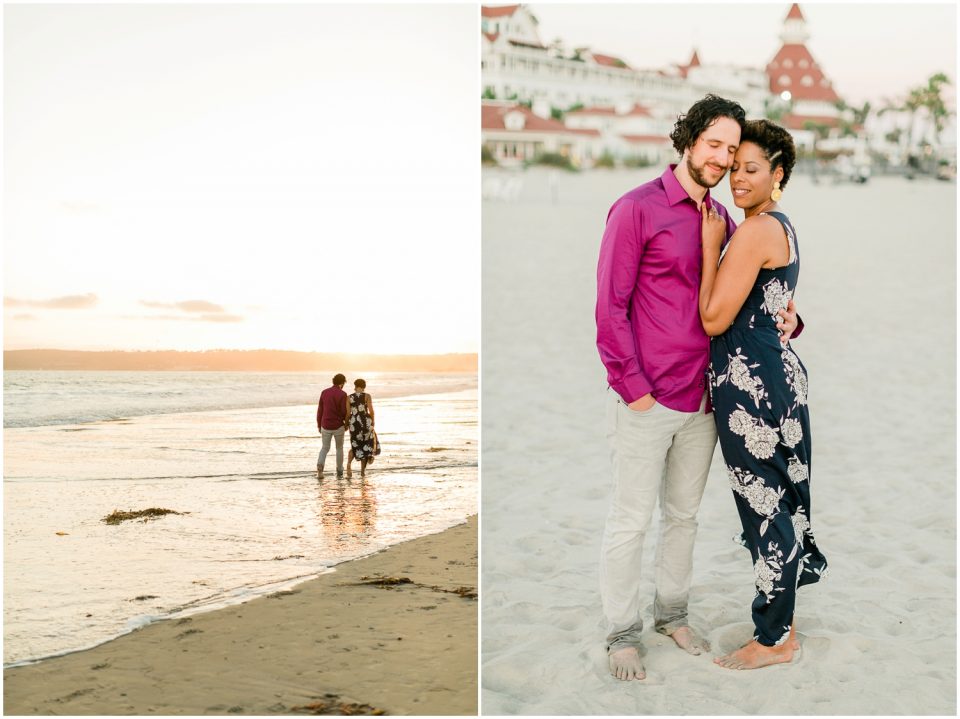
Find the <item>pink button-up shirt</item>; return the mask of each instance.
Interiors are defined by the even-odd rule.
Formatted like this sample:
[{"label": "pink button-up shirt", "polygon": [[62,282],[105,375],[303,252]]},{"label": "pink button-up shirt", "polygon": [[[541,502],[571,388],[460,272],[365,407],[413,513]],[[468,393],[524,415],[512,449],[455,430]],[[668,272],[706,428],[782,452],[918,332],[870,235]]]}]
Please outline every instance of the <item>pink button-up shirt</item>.
[{"label": "pink button-up shirt", "polygon": [[[598,266],[598,290],[596,310],[597,347],[608,374],[608,383],[627,404],[651,392],[658,403],[679,411],[697,412],[705,391],[710,342],[699,317],[699,292],[702,266],[701,217],[696,205],[673,174],[675,165],[670,165],[663,175],[625,194],[611,207],[601,245]],[[737,228],[724,207],[711,199],[709,190],[704,200],[726,219],[728,240]]]}]

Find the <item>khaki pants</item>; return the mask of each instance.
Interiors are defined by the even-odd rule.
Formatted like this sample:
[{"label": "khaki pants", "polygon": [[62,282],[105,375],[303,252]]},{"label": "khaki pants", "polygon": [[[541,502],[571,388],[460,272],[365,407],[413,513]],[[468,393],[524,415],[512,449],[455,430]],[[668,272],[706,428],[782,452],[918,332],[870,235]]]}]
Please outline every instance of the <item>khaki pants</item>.
[{"label": "khaki pants", "polygon": [[712,414],[703,414],[705,396],[699,412],[689,413],[676,411],[659,404],[645,412],[632,411],[614,390],[608,389],[607,434],[610,447],[614,480],[613,496],[603,535],[600,572],[602,606],[606,622],[608,645],[636,643],[639,639],[643,626],[640,610],[640,575],[643,544],[658,498],[661,510],[661,524],[655,564],[654,626],[657,631],[667,634],[687,624],[687,604],[692,575],[692,557],[697,525],[697,515],[716,441],[716,431]]},{"label": "khaki pants", "polygon": [[330,449],[331,443],[331,439],[335,440],[337,474],[342,476],[344,469],[344,438],[345,428],[342,426],[335,430],[321,429],[322,446],[318,458],[317,464],[322,472],[324,466],[326,457]]}]

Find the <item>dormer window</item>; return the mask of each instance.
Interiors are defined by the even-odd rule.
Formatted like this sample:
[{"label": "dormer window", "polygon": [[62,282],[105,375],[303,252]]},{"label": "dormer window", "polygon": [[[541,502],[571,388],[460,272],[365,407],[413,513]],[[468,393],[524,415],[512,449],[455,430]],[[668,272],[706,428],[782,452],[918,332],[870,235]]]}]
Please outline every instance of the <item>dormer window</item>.
[{"label": "dormer window", "polygon": [[512,131],[520,131],[524,129],[525,123],[525,116],[522,112],[516,111],[510,111],[504,115],[504,124],[506,129]]},{"label": "dormer window", "polygon": [[801,84],[805,87],[810,87],[814,85],[814,82],[812,77],[808,75],[804,75],[801,79]]},{"label": "dormer window", "polygon": [[782,64],[784,66],[783,67],[788,69],[792,67],[793,66],[793,62],[789,58],[785,58]]},{"label": "dormer window", "polygon": [[783,73],[778,80],[778,83],[782,86],[787,86],[791,84],[791,80],[789,76]]}]

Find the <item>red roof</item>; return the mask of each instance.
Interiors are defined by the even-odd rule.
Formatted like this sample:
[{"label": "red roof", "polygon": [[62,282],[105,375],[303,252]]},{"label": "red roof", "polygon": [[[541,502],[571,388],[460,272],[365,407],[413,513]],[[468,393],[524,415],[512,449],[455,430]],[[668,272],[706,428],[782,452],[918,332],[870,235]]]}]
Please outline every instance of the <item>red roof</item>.
[{"label": "red roof", "polygon": [[688,74],[689,68],[702,66],[696,49],[694,49],[690,62],[686,65],[676,65],[681,76],[681,77],[686,78]]},{"label": "red roof", "polygon": [[629,69],[629,65],[621,59],[614,56],[605,55],[603,54],[591,53],[592,57],[596,63],[604,66],[621,68],[624,69]]},{"label": "red roof", "polygon": [[799,115],[788,113],[780,117],[779,124],[791,130],[801,130],[805,129],[805,123],[810,122],[826,125],[830,127],[837,127],[839,124],[839,119],[835,117],[823,116]]},{"label": "red roof", "polygon": [[[840,99],[804,44],[784,44],[765,69],[769,79],[769,88],[771,93],[778,94],[785,90],[789,91],[794,99],[801,100],[835,102]],[[805,86],[802,81],[804,76],[808,76],[813,83]],[[789,82],[781,83],[783,76],[789,77]]]},{"label": "red roof", "polygon": [[587,107],[577,110],[571,111],[565,114],[572,115],[587,115],[626,116],[651,116],[650,110],[638,104],[634,104],[629,110],[623,113],[618,113],[614,107],[599,106],[595,107]]},{"label": "red roof", "polygon": [[488,130],[506,130],[504,119],[505,115],[512,112],[519,112],[523,114],[525,119],[523,132],[550,132],[599,136],[599,130],[576,130],[568,128],[560,121],[549,118],[544,118],[537,115],[530,109],[522,105],[509,105],[495,102],[491,103],[483,102],[481,116],[481,128]]},{"label": "red roof", "polygon": [[803,16],[797,3],[793,3],[787,15],[786,19],[793,19],[804,20],[804,16]]},{"label": "red roof", "polygon": [[616,110],[612,107],[586,107],[576,110],[570,111],[565,114],[569,115],[616,115]]},{"label": "red roof", "polygon": [[495,33],[482,33],[490,42],[494,42],[499,36],[499,32]]},{"label": "red roof", "polygon": [[512,16],[520,7],[519,3],[518,5],[500,6],[481,6],[481,13],[482,17],[497,17]]},{"label": "red roof", "polygon": [[657,135],[621,135],[622,138],[628,142],[633,143],[660,143],[667,144],[672,142],[669,137]]}]

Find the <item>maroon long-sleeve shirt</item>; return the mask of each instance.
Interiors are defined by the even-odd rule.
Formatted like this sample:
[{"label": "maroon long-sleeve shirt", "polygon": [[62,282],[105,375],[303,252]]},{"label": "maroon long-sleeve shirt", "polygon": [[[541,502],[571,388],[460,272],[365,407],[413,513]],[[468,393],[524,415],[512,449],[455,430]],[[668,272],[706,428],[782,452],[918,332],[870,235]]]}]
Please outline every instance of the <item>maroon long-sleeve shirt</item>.
[{"label": "maroon long-sleeve shirt", "polygon": [[347,415],[347,394],[339,387],[334,385],[322,391],[318,404],[317,417],[318,429],[336,430],[343,426]]}]

